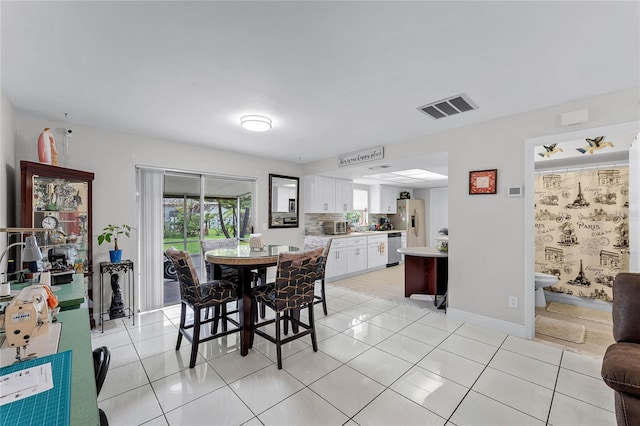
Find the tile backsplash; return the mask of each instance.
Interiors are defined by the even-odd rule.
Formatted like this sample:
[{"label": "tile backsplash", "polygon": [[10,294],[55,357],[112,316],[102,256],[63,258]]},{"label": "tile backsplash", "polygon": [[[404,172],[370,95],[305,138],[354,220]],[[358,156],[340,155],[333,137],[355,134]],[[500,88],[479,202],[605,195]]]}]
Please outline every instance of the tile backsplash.
[{"label": "tile backsplash", "polygon": [[338,221],[345,220],[344,214],[326,213],[319,213],[317,214],[305,214],[305,235],[324,235],[324,230],[321,224],[325,221],[329,221],[333,220]]},{"label": "tile backsplash", "polygon": [[[324,235],[325,233],[322,224],[325,221],[329,221],[333,220],[338,221],[345,220],[344,214],[326,213],[316,213],[312,214],[304,214],[305,222],[305,235]],[[369,224],[378,224],[379,219],[382,217],[389,217],[384,214],[369,214]],[[363,228],[357,230],[367,230],[368,227],[360,227]]]}]

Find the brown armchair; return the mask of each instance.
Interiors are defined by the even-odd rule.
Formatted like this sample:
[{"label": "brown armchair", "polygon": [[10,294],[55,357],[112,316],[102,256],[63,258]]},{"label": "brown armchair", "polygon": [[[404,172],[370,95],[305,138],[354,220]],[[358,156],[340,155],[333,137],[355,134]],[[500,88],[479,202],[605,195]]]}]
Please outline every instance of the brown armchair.
[{"label": "brown armchair", "polygon": [[601,374],[605,383],[615,391],[615,411],[618,425],[640,425],[640,273],[619,273],[615,279],[613,289],[614,298],[613,307],[613,335],[616,342],[608,348],[604,356]]}]

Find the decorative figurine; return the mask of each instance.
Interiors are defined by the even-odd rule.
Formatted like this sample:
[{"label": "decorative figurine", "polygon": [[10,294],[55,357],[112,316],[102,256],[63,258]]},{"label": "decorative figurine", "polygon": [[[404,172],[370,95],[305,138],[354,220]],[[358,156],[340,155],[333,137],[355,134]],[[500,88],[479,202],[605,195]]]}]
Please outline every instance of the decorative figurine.
[{"label": "decorative figurine", "polygon": [[58,167],[58,155],[53,135],[49,128],[45,128],[43,132],[39,135],[38,140],[38,155],[40,163],[50,164]]},{"label": "decorative figurine", "polygon": [[124,317],[126,315],[124,309],[124,304],[122,300],[122,294],[119,283],[119,275],[116,273],[110,275],[111,277],[112,297],[111,304],[109,310],[109,318],[112,319]]},{"label": "decorative figurine", "polygon": [[603,148],[608,147],[614,147],[613,143],[609,141],[603,142],[605,136],[599,136],[594,139],[585,138],[589,145],[583,148],[576,148],[580,153],[585,154],[587,151],[590,154],[594,154],[594,152]]},{"label": "decorative figurine", "polygon": [[557,148],[557,143],[553,143],[555,144],[547,145],[543,145],[545,152],[543,153],[538,153],[538,155],[544,158],[545,157],[549,158],[552,157],[550,156],[559,152],[563,152],[562,148],[558,147]]}]

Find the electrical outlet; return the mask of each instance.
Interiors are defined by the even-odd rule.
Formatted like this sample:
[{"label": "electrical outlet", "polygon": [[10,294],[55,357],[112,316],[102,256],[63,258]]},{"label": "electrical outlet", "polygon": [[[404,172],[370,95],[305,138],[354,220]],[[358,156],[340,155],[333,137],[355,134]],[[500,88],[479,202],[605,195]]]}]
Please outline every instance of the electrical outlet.
[{"label": "electrical outlet", "polygon": [[518,298],[515,296],[509,296],[508,305],[511,308],[517,309],[518,307]]}]

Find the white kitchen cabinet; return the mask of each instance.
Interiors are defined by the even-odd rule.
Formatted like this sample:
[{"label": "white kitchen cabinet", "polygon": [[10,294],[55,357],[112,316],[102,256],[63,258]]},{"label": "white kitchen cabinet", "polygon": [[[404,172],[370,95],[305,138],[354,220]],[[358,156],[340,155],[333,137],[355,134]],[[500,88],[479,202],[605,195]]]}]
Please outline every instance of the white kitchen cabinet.
[{"label": "white kitchen cabinet", "polygon": [[337,179],[321,176],[306,176],[304,180],[305,213],[347,213],[353,211],[353,185],[351,181],[342,179]]},{"label": "white kitchen cabinet", "polygon": [[388,258],[387,243],[388,237],[386,233],[373,236],[368,236],[367,249],[367,259],[368,269],[384,266],[388,263]]},{"label": "white kitchen cabinet", "polygon": [[333,278],[334,277],[344,275],[347,273],[347,257],[346,238],[333,238],[328,256],[325,273],[325,279]]},{"label": "white kitchen cabinet", "polygon": [[375,214],[393,214],[397,213],[397,199],[399,194],[400,188],[383,185],[370,185],[369,190],[369,212]]},{"label": "white kitchen cabinet", "polygon": [[347,261],[347,273],[351,274],[357,272],[367,270],[367,237],[352,237],[346,239]]},{"label": "white kitchen cabinet", "polygon": [[308,176],[304,178],[304,189],[305,211],[307,213],[331,213],[335,211],[335,179],[322,176]]},{"label": "white kitchen cabinet", "polygon": [[335,205],[336,213],[348,213],[353,211],[353,185],[352,181],[341,179],[335,179]]}]

